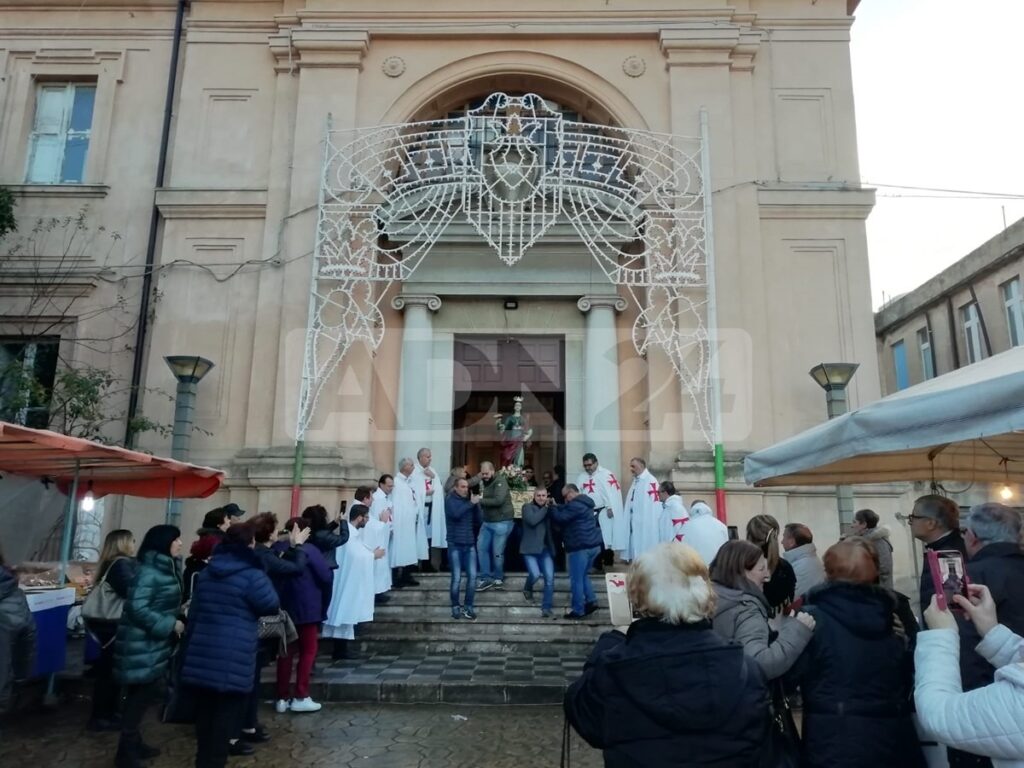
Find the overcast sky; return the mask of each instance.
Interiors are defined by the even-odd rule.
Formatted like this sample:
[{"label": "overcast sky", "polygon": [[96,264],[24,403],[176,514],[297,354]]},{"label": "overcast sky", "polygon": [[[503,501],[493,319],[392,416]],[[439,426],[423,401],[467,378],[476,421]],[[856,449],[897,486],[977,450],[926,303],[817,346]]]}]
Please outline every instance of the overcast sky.
[{"label": "overcast sky", "polygon": [[873,303],[876,308],[886,299],[913,289],[1003,229],[1003,207],[1008,225],[1024,216],[1024,101],[1020,95],[1022,69],[1019,36],[1024,24],[1024,0],[862,0],[852,30],[852,58],[862,179],[865,183],[900,185],[1016,195],[1018,199],[925,198],[906,195],[939,195],[929,191],[878,187],[878,201],[867,222]]}]

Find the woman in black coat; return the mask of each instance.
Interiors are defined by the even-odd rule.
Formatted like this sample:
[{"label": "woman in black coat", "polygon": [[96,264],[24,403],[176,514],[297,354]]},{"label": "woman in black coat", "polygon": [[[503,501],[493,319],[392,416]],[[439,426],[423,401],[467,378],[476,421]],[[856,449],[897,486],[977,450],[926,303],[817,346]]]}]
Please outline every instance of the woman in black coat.
[{"label": "woman in black coat", "polygon": [[664,542],[636,559],[629,570],[628,591],[637,618],[629,627],[603,634],[585,665],[582,677],[569,687],[564,702],[566,718],[589,745],[603,750],[605,768],[691,768],[698,766],[757,768],[768,733],[768,691],[761,671],[740,645],[721,638],[710,625],[715,599],[706,567],[695,550],[679,542]]},{"label": "woman in black coat", "polygon": [[[114,642],[117,631],[117,622],[89,621],[87,628],[100,646],[99,656],[93,665],[94,685],[91,712],[87,727],[94,731],[120,731],[120,718],[119,709],[121,689],[114,677]],[[98,590],[102,583],[107,583],[121,600],[127,599],[130,588],[135,578],[138,565],[135,559],[136,541],[131,531],[124,529],[110,531],[105,539],[93,588]]]},{"label": "woman in black coat", "polygon": [[830,547],[823,559],[827,581],[807,594],[802,607],[817,620],[813,636],[793,672],[802,689],[804,707],[802,757],[803,768],[862,768],[866,766],[899,766],[903,768],[923,768],[925,764],[911,716],[913,685],[912,657],[904,634],[895,628],[894,615],[899,607],[893,594],[878,584],[878,564],[876,550],[863,539],[849,538]]},{"label": "woman in black coat", "polygon": [[331,569],[336,569],[338,565],[336,558],[336,550],[347,542],[350,534],[347,521],[343,519],[329,522],[326,509],[321,505],[314,505],[304,509],[301,516],[308,521],[311,532],[309,540],[321,553]]}]

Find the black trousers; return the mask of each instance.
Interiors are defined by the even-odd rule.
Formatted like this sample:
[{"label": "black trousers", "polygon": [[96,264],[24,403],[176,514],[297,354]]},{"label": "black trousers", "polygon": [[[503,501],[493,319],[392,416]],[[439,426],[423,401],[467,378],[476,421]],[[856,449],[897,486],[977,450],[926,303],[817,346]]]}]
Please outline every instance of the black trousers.
[{"label": "black trousers", "polygon": [[114,678],[113,666],[114,662],[114,643],[110,642],[106,647],[101,648],[100,655],[93,665],[94,683],[90,720],[112,720],[118,715],[121,693],[121,687]]},{"label": "black trousers", "polygon": [[258,714],[260,698],[260,688],[262,668],[270,662],[270,655],[262,644],[257,653],[254,683],[253,690],[248,696],[242,722],[240,728],[247,730],[257,729],[258,724]]},{"label": "black trousers", "polygon": [[125,694],[122,722],[122,734],[129,735],[138,733],[146,713],[163,688],[162,684],[156,681],[146,683],[122,686]]},{"label": "black trousers", "polygon": [[196,732],[197,746],[195,768],[224,768],[228,758],[229,740],[237,736],[242,723],[250,696],[248,693],[226,693],[203,689],[196,689]]}]

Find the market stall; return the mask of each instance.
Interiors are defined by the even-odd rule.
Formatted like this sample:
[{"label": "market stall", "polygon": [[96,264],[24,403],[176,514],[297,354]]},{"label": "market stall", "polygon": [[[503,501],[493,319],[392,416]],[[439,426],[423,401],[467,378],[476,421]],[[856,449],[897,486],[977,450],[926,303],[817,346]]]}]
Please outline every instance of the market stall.
[{"label": "market stall", "polygon": [[39,634],[39,650],[36,667],[37,675],[52,674],[63,669],[66,649],[65,624],[69,608],[75,601],[75,590],[65,586],[71,547],[76,508],[86,496],[96,499],[113,494],[147,498],[205,498],[218,491],[225,475],[220,470],[193,465],[53,432],[28,428],[0,421],[0,472],[54,482],[67,497],[57,574],[49,587],[30,587],[27,591]]}]

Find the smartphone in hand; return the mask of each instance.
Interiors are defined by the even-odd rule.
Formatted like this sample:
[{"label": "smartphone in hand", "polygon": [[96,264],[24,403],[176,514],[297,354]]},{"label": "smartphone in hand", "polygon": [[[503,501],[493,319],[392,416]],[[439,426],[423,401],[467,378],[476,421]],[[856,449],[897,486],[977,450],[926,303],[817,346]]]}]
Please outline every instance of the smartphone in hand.
[{"label": "smartphone in hand", "polygon": [[939,609],[961,610],[952,599],[954,595],[958,594],[967,599],[969,582],[963,555],[957,550],[928,550],[927,555],[927,560]]},{"label": "smartphone in hand", "polygon": [[608,597],[611,624],[616,627],[629,625],[633,620],[633,613],[628,594],[627,585],[627,574],[622,572],[605,573],[606,590]]}]

